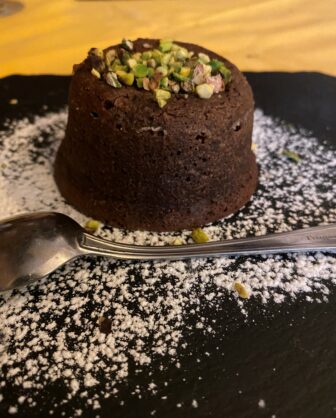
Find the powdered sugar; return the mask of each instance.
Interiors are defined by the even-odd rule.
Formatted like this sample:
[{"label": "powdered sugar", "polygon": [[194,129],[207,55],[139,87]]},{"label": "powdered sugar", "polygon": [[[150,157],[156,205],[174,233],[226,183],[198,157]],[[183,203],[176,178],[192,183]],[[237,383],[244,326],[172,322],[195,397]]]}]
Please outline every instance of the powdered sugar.
[{"label": "powdered sugar", "polygon": [[[94,260],[85,257],[67,265],[40,283],[0,297],[0,322],[5,325],[0,334],[0,367],[5,367],[0,383],[9,382],[21,390],[16,404],[10,407],[10,413],[14,413],[24,404],[34,405],[45,385],[58,381],[64,382],[68,389],[67,402],[74,397],[80,397],[93,409],[98,409],[103,397],[118,396],[118,385],[128,378],[130,363],[140,370],[148,368],[151,363],[161,359],[162,367],[170,361],[181,367],[180,356],[188,348],[183,339],[186,332],[186,321],[205,335],[214,332],[211,322],[203,316],[201,307],[205,304],[211,309],[215,309],[229,297],[236,299],[242,313],[246,313],[245,303],[233,288],[238,280],[259,303],[266,303],[271,300],[279,303],[304,293],[308,301],[327,301],[330,283],[336,283],[336,259],[334,255],[318,253],[252,257],[205,259],[170,262],[117,262],[101,258]],[[336,167],[336,153],[306,133],[284,125],[256,110],[255,117],[254,139],[260,170],[260,186],[249,205],[235,215],[204,228],[212,240],[234,238],[282,231],[336,221],[334,172]],[[55,152],[64,133],[67,113],[63,111],[36,118],[33,122],[24,120],[9,124],[7,131],[0,134],[0,218],[28,211],[55,210],[68,214],[82,224],[88,219],[66,204],[58,192],[52,175]],[[154,245],[165,245],[180,236],[184,242],[191,242],[190,231],[160,234],[136,231],[127,231],[104,226],[97,232],[101,236],[121,242]],[[107,334],[100,332],[97,321],[102,316],[111,319],[111,332]],[[298,164],[281,156],[284,148],[293,150],[303,157]],[[156,382],[151,382],[144,388],[134,388],[134,396],[140,396],[143,391],[157,392]],[[192,407],[197,408],[198,400],[192,400]],[[73,415],[80,416],[81,410],[77,408]],[[176,407],[183,408],[184,402],[177,402]]]}]

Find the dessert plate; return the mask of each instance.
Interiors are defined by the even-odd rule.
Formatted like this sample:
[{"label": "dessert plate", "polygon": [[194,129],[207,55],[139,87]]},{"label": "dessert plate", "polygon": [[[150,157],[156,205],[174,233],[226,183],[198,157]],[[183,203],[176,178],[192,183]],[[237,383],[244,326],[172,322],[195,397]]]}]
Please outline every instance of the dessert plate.
[{"label": "dessert plate", "polygon": [[[0,415],[30,417],[60,416],[105,417],[262,417],[333,416],[335,406],[334,393],[336,374],[330,366],[336,359],[334,335],[331,331],[336,313],[336,258],[331,253],[245,257],[210,260],[144,263],[85,259],[59,270],[41,284],[0,296],[0,367]],[[233,217],[203,227],[211,239],[228,239],[336,222],[335,200],[336,122],[333,116],[336,78],[314,73],[247,73],[256,101],[254,141],[261,174],[259,187],[251,202]],[[68,78],[51,76],[23,77],[14,76],[0,80],[0,97],[4,109],[0,117],[0,216],[4,217],[31,210],[58,210],[72,216],[83,225],[88,219],[67,205],[59,195],[52,177],[54,154],[65,131]],[[177,239],[190,243],[190,231],[161,234],[120,230],[101,226],[96,234],[119,242],[156,245],[171,244]]]}]

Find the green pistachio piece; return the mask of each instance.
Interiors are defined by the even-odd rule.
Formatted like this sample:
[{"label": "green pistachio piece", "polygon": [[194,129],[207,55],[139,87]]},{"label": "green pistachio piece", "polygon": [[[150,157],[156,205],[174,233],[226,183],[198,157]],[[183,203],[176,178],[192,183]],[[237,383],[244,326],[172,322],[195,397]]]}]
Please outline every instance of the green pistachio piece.
[{"label": "green pistachio piece", "polygon": [[169,81],[167,76],[163,77],[160,81],[160,87],[167,89],[169,85],[168,81]]},{"label": "green pistachio piece", "polygon": [[228,83],[231,81],[232,77],[231,71],[223,65],[219,68],[219,72],[223,75],[225,82]]},{"label": "green pistachio piece", "polygon": [[194,242],[200,244],[209,241],[209,238],[205,231],[200,228],[197,228],[192,231],[192,238]]},{"label": "green pistachio piece", "polygon": [[287,149],[285,149],[282,151],[282,155],[295,162],[298,163],[301,161],[301,157],[295,152]]},{"label": "green pistachio piece", "polygon": [[116,51],[113,49],[111,49],[107,51],[105,55],[105,61],[108,66],[110,66],[112,64],[116,57]]},{"label": "green pistachio piece", "polygon": [[156,89],[155,91],[154,89],[155,98],[161,108],[162,108],[166,105],[168,100],[171,98],[171,94],[169,91],[161,89]]},{"label": "green pistachio piece", "polygon": [[125,49],[129,51],[132,51],[133,49],[133,42],[127,39],[122,39],[121,46]]},{"label": "green pistachio piece", "polygon": [[127,65],[128,60],[131,59],[131,54],[129,52],[125,51],[122,53],[121,60],[122,64]]},{"label": "green pistachio piece", "polygon": [[152,68],[156,68],[157,64],[155,60],[156,59],[150,58],[152,59],[147,60],[147,66]]},{"label": "green pistachio piece", "polygon": [[115,62],[114,61],[111,67],[111,68],[113,72],[120,71],[126,71],[128,70],[128,66],[127,65],[123,65],[119,63]]},{"label": "green pistachio piece", "polygon": [[117,75],[113,72],[109,72],[105,74],[105,80],[107,84],[113,87],[117,88],[121,88],[122,86],[117,77]]},{"label": "green pistachio piece", "polygon": [[146,77],[148,73],[148,69],[146,65],[142,64],[136,64],[133,68],[133,70],[135,77],[142,77],[140,78]]},{"label": "green pistachio piece", "polygon": [[156,49],[152,51],[152,57],[156,62],[159,66],[161,63],[162,54],[158,49],[157,51]]},{"label": "green pistachio piece", "polygon": [[214,86],[211,84],[204,83],[197,86],[196,87],[196,92],[200,98],[205,99],[209,99],[213,94],[214,90]]},{"label": "green pistachio piece", "polygon": [[207,63],[211,66],[212,70],[212,72],[214,75],[218,72],[220,68],[224,66],[224,63],[216,59],[213,59]]},{"label": "green pistachio piece", "polygon": [[175,56],[177,60],[182,61],[186,60],[188,58],[189,54],[187,49],[181,47],[175,52]]},{"label": "green pistachio piece", "polygon": [[95,77],[99,79],[101,78],[101,74],[94,68],[91,69],[91,74],[95,76]]},{"label": "green pistachio piece", "polygon": [[139,52],[134,53],[132,55],[132,59],[133,57],[136,61],[140,61],[142,58],[142,54]]},{"label": "green pistachio piece", "polygon": [[127,63],[129,67],[129,68],[133,69],[137,64],[137,60],[133,58],[130,58]]},{"label": "green pistachio piece", "polygon": [[162,76],[167,76],[168,72],[168,70],[166,66],[158,66],[156,69],[156,71],[162,74]]},{"label": "green pistachio piece", "polygon": [[159,48],[161,52],[168,52],[172,49],[173,43],[173,41],[169,39],[163,39],[161,40],[160,41]]},{"label": "green pistachio piece", "polygon": [[133,84],[134,80],[134,74],[130,72],[131,73],[127,73],[124,71],[117,71],[116,73],[118,77],[119,80],[124,84],[128,86],[130,86]]},{"label": "green pistachio piece", "polygon": [[234,286],[234,289],[238,294],[241,298],[246,299],[248,299],[250,296],[250,294],[245,286],[239,282],[235,282],[233,288]]},{"label": "green pistachio piece", "polygon": [[167,65],[169,64],[171,59],[173,59],[174,62],[174,59],[171,54],[172,53],[164,53],[166,54],[162,55],[161,60],[161,65]]},{"label": "green pistachio piece", "polygon": [[84,227],[87,232],[93,233],[97,231],[101,225],[102,224],[98,221],[93,219],[91,219],[86,222]]},{"label": "green pistachio piece", "polygon": [[149,67],[148,69],[147,67],[147,74],[149,78],[152,78],[153,77],[155,72],[154,68]]},{"label": "green pistachio piece", "polygon": [[185,81],[189,78],[185,76],[184,76],[179,73],[173,72],[172,75],[175,80],[180,81]]},{"label": "green pistachio piece", "polygon": [[180,71],[180,75],[186,77],[188,77],[190,75],[191,69],[190,67],[182,67]]},{"label": "green pistachio piece", "polygon": [[204,64],[208,64],[210,61],[210,59],[208,55],[203,53],[198,53],[198,55],[200,62]]},{"label": "green pistachio piece", "polygon": [[146,51],[142,53],[142,58],[143,60],[147,60],[152,58],[152,52],[150,51]]},{"label": "green pistachio piece", "polygon": [[136,78],[136,84],[138,88],[143,88],[143,78]]}]

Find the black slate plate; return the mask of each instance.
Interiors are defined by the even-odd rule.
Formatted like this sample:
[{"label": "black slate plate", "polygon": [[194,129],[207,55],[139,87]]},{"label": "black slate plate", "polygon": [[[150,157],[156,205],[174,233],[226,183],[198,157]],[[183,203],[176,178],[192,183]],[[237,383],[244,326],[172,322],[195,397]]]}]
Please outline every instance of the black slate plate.
[{"label": "black slate plate", "polygon": [[[220,312],[206,312],[207,315],[219,318],[215,336],[204,340],[203,336],[194,332],[189,338],[194,348],[194,353],[183,361],[183,371],[170,365],[163,375],[157,371],[154,363],[151,367],[157,381],[170,379],[167,402],[162,402],[159,394],[138,399],[130,395],[126,386],[122,389],[121,396],[125,401],[124,407],[112,398],[102,402],[102,409],[97,413],[102,417],[151,417],[150,412],[156,410],[157,417],[201,417],[228,418],[268,417],[311,418],[336,416],[336,374],[334,366],[336,360],[334,322],[336,311],[336,289],[332,288],[328,304],[307,303],[302,297],[289,304],[278,305],[271,303],[261,306],[252,301],[249,305],[249,322],[235,321],[241,314],[235,302],[228,300]],[[246,73],[255,93],[256,103],[264,112],[309,129],[320,139],[336,146],[336,122],[335,113],[336,79],[325,75],[314,73]],[[48,110],[57,110],[66,103],[69,78],[52,76],[23,77],[13,76],[0,80],[1,124],[7,119],[45,113],[44,105],[48,103]],[[56,384],[47,387],[41,395],[41,403],[34,408],[23,409],[15,416],[34,417],[46,417],[50,408],[50,400],[61,400],[65,393],[65,388]],[[14,388],[8,386],[3,391],[5,402],[0,403],[0,417],[8,416],[8,406],[14,403],[17,397]],[[197,409],[189,407],[177,409],[175,404],[183,399],[189,406],[193,398],[201,400]],[[144,384],[145,375],[131,375],[129,379],[131,385]],[[54,416],[67,416],[72,404],[55,409]],[[262,409],[257,407],[259,398],[267,399],[266,407]],[[7,104],[12,97],[20,100],[17,106]],[[83,417],[95,416],[91,410],[84,410]],[[225,355],[217,348],[225,346]],[[206,351],[212,355],[205,358]],[[196,358],[203,358],[198,364]],[[200,374],[204,380],[197,380]]]}]

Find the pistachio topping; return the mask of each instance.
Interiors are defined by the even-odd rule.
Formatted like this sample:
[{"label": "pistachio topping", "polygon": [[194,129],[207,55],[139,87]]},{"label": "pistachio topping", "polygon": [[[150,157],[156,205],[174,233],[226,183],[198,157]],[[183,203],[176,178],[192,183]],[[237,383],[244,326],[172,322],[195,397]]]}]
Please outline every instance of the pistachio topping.
[{"label": "pistachio topping", "polygon": [[239,297],[243,298],[244,299],[248,299],[250,296],[250,294],[244,285],[239,282],[235,282],[234,285],[234,290],[238,293]]},{"label": "pistachio topping", "polygon": [[169,91],[161,89],[155,89],[154,91],[156,100],[160,107],[160,108],[164,107],[167,103],[171,96],[171,94]]},{"label": "pistachio topping", "polygon": [[100,72],[99,72],[94,68],[92,68],[91,73],[93,75],[98,78],[101,78],[101,76]]},{"label": "pistachio topping", "polygon": [[285,149],[282,151],[282,155],[295,162],[298,163],[301,161],[301,157],[295,152],[287,149]]},{"label": "pistachio topping", "polygon": [[133,42],[132,42],[129,40],[124,38],[123,40],[122,38],[121,46],[125,49],[129,51],[132,51],[133,49]]},{"label": "pistachio topping", "polygon": [[134,50],[133,42],[124,38],[118,48],[112,48],[105,51],[99,48],[91,48],[88,53],[88,61],[91,66],[91,72],[95,77],[103,79],[109,85],[114,88],[120,88],[124,86],[131,86],[151,92],[159,106],[163,108],[171,98],[173,94],[183,95],[187,97],[191,93],[203,99],[207,99],[224,90],[231,80],[231,72],[221,60],[213,59],[208,55],[201,52],[197,54],[175,43],[169,39],[161,39],[157,47],[147,44],[142,46],[147,49],[142,52]]},{"label": "pistachio topping", "polygon": [[196,92],[200,98],[204,99],[208,99],[213,95],[214,91],[214,86],[211,84],[204,83],[197,86],[196,87]]},{"label": "pistachio topping", "polygon": [[200,244],[209,241],[209,237],[208,236],[203,229],[199,228],[197,228],[192,231],[192,238],[194,242]]},{"label": "pistachio topping", "polygon": [[101,225],[102,224],[98,221],[93,219],[91,219],[86,222],[84,227],[87,232],[93,233],[97,231]]}]

